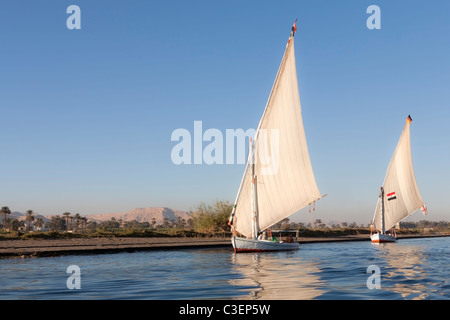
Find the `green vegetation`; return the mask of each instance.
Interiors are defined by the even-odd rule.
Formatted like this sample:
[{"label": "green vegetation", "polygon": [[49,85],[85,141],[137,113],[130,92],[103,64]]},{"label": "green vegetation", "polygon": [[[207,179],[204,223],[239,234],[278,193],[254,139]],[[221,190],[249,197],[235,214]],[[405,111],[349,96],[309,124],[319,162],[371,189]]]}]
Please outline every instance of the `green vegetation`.
[{"label": "green vegetation", "polygon": [[4,215],[3,216],[3,226],[2,224],[3,229],[6,229],[7,223],[7,218],[6,216],[10,214],[11,214],[11,209],[10,211],[9,207],[5,206],[0,209],[0,214]]},{"label": "green vegetation", "polygon": [[202,203],[198,206],[196,210],[190,212],[192,219],[193,229],[197,232],[215,234],[222,234],[230,231],[230,227],[228,225],[228,221],[230,214],[232,210],[232,206],[229,202],[217,201],[212,205],[207,205]]},{"label": "green vegetation", "polygon": [[36,231],[32,232],[10,231],[0,231],[0,240],[13,240],[20,239],[24,240],[31,239],[66,239],[83,238],[106,237],[211,237],[211,234],[199,233],[192,230],[173,228],[154,228],[156,229],[148,228],[143,229],[123,228],[119,228],[110,230],[104,229],[97,229],[93,231],[81,232],[51,231]]},{"label": "green vegetation", "polygon": [[444,221],[437,221],[439,222],[433,221],[421,220],[418,222],[401,222],[400,225],[401,230],[414,230],[414,231],[423,233],[430,232],[450,232],[450,222]]},{"label": "green vegetation", "polygon": [[[69,212],[65,212],[60,216],[54,216],[45,225],[42,218],[35,216],[33,210],[28,210],[25,219],[20,221],[16,219],[7,217],[11,212],[8,206],[0,209],[1,224],[0,239],[55,239],[89,237],[230,237],[231,235],[228,219],[233,205],[226,201],[217,201],[209,205],[203,203],[199,204],[196,209],[190,212],[191,219],[187,221],[180,218],[174,221],[165,220],[158,226],[154,218],[152,222],[124,221],[113,218],[107,221],[99,222],[91,221],[77,214],[73,215]],[[272,230],[295,231],[301,237],[326,237],[365,234],[370,234],[369,226],[358,225],[354,222],[350,223],[343,222],[329,226],[323,223],[320,219],[316,219],[314,223],[307,224],[291,222],[287,218],[272,226]],[[396,230],[397,234],[450,233],[450,222],[442,221],[436,222],[422,220],[418,222],[404,222],[400,224],[400,230]]]}]

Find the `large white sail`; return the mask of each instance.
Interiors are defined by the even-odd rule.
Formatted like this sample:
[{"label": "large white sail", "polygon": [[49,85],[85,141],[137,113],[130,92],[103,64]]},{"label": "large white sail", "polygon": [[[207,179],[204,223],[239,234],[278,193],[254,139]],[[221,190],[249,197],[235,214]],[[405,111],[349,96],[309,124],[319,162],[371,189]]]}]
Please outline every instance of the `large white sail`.
[{"label": "large white sail", "polygon": [[[256,133],[256,162],[254,170],[256,177],[256,204],[258,213],[256,224],[258,230],[262,230],[287,217],[315,201],[321,197],[314,176],[310,160],[302,119],[295,60],[294,41],[293,33],[289,40],[268,101]],[[238,194],[234,213],[230,219],[236,231],[248,237],[252,236],[252,192],[251,165],[248,162]]]},{"label": "large white sail", "polygon": [[[383,186],[384,192],[384,200],[385,201],[378,201],[373,223],[375,230],[385,231],[390,229],[397,223],[423,206],[424,206],[415,178],[411,153],[410,136],[410,130],[411,118],[408,116],[397,146],[388,168]],[[381,209],[384,202],[384,230],[382,230],[382,220]]]}]

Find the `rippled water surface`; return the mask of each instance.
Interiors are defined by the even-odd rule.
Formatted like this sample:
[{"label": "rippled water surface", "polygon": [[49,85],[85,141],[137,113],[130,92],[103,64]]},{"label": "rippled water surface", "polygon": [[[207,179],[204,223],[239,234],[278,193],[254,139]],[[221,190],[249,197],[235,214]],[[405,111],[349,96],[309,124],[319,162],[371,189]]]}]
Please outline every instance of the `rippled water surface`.
[{"label": "rippled water surface", "polygon": [[[302,244],[300,250],[291,252],[234,254],[232,249],[206,249],[157,251],[96,255],[79,255],[49,258],[0,260],[0,299],[162,299],[166,300],[191,299],[390,299],[450,299],[449,269],[450,261],[450,238],[405,239],[393,244],[373,244],[368,241]],[[71,275],[65,272],[70,265],[79,265],[81,289],[68,289],[66,282]],[[377,275],[367,271],[369,266],[378,266],[380,288],[369,289],[367,283],[374,285]]]}]

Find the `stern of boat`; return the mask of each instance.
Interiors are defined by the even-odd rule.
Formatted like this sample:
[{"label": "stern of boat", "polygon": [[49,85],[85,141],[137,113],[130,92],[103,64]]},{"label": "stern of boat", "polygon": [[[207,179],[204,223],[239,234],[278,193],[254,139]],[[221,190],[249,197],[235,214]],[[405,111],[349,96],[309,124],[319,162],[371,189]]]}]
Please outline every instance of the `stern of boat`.
[{"label": "stern of boat", "polygon": [[388,243],[397,242],[397,238],[393,236],[387,234],[381,233],[377,233],[370,236],[372,243]]},{"label": "stern of boat", "polygon": [[265,240],[261,240],[241,238],[233,236],[231,241],[234,249],[234,253],[247,252],[261,252],[280,251],[295,250],[299,249],[299,243],[297,242],[287,243],[289,242],[280,242]]}]

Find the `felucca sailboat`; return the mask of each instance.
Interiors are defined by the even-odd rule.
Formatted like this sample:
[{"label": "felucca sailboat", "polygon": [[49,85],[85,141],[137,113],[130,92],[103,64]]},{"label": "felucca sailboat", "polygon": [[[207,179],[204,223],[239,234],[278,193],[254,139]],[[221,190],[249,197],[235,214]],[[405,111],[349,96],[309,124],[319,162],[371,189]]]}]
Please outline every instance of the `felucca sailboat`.
[{"label": "felucca sailboat", "polygon": [[387,231],[392,228],[399,222],[419,209],[425,214],[427,210],[425,204],[421,197],[416,181],[412,161],[410,139],[410,127],[412,120],[410,116],[408,116],[392,159],[388,167],[385,180],[383,185],[380,189],[380,194],[372,222],[371,229],[378,232],[371,235],[371,240],[376,243],[385,242],[393,242],[398,241],[394,231],[392,232]]},{"label": "felucca sailboat", "polygon": [[[266,251],[291,250],[298,249],[300,243],[291,241],[276,241],[273,237],[261,238],[261,233],[276,223],[293,214],[306,206],[313,204],[322,197],[317,187],[310,160],[303,124],[297,78],[294,47],[294,37],[297,27],[295,22],[291,30],[288,42],[265,109],[255,134],[254,140],[250,139],[250,150],[243,176],[229,221],[233,233],[232,242],[235,252]],[[267,149],[271,151],[270,162],[267,158]],[[271,162],[271,168],[266,167]]]}]

